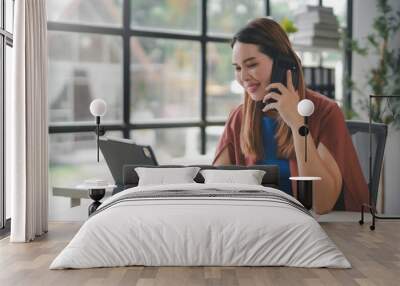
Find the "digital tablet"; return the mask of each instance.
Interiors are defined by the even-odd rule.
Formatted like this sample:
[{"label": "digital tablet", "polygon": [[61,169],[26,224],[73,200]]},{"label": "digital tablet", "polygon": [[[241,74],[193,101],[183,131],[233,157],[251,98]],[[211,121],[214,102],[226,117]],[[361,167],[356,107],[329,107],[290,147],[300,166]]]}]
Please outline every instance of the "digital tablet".
[{"label": "digital tablet", "polygon": [[112,175],[116,185],[123,185],[123,165],[152,165],[157,166],[158,164],[151,146],[141,145],[136,144],[134,141],[127,139],[114,138],[103,136],[99,139],[100,149],[104,157]]}]

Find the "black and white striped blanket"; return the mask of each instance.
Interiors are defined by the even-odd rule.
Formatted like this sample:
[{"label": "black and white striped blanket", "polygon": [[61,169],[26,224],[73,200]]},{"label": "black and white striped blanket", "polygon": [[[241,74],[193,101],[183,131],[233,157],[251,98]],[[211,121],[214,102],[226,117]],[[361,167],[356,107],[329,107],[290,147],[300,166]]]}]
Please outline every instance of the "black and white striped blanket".
[{"label": "black and white striped blanket", "polygon": [[180,200],[203,199],[208,200],[212,199],[219,200],[229,199],[230,200],[259,200],[274,202],[291,206],[304,213],[312,216],[308,210],[300,203],[294,200],[291,200],[282,195],[264,190],[256,190],[248,189],[229,191],[224,189],[210,188],[206,188],[199,190],[166,190],[129,192],[129,193],[119,196],[117,199],[107,202],[90,216],[93,216],[110,208],[124,202],[133,201],[163,200],[171,200],[169,199]]}]

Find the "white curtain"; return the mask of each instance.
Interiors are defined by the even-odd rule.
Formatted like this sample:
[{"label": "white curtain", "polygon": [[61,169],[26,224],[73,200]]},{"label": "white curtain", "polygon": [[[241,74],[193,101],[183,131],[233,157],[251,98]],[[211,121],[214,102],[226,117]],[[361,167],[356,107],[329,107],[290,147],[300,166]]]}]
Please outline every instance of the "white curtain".
[{"label": "white curtain", "polygon": [[11,231],[10,242],[25,242],[30,241],[46,232],[48,228],[48,133],[47,102],[47,31],[46,0],[17,0],[15,4],[13,61],[14,65],[12,85],[13,89],[12,96],[8,100],[6,115],[6,163],[8,167],[6,182],[11,191]]}]

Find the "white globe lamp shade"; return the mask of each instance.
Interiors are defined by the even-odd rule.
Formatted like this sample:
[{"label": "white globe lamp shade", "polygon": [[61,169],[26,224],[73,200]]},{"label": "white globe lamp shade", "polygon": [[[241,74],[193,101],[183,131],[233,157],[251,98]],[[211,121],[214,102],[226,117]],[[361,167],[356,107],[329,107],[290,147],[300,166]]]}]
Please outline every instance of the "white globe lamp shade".
[{"label": "white globe lamp shade", "polygon": [[302,116],[310,116],[313,114],[314,110],[314,105],[312,101],[308,99],[304,99],[299,102],[297,107],[298,113]]},{"label": "white globe lamp shade", "polygon": [[99,116],[101,116],[100,117],[105,115],[107,108],[106,102],[104,100],[100,99],[96,99],[92,101],[90,105],[90,111],[92,115],[96,117]]}]

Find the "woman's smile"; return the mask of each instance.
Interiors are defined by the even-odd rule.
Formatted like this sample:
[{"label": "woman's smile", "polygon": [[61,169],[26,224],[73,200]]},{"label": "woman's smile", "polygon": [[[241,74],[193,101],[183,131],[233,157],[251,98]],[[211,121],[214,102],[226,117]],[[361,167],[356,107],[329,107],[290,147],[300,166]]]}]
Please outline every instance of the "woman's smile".
[{"label": "woman's smile", "polygon": [[246,84],[245,86],[246,90],[250,93],[254,93],[253,94],[257,91],[260,86],[260,83],[249,83],[251,84]]}]

